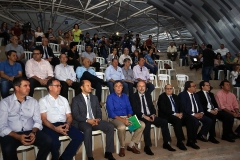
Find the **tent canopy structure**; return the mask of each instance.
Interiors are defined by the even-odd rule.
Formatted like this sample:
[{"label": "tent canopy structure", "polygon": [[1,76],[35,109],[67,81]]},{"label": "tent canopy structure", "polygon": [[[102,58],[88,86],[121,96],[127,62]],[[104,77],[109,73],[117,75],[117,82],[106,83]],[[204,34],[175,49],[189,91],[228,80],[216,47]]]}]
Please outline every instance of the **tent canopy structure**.
[{"label": "tent canopy structure", "polygon": [[[235,52],[239,49],[236,45],[238,40],[233,38],[234,33],[229,41],[223,38],[223,36],[219,38],[215,36],[222,33],[217,32],[218,29],[224,31],[223,27],[232,27],[227,25],[221,27],[218,23],[211,23],[211,20],[217,15],[220,20],[225,18],[232,19],[232,25],[235,25],[235,30],[231,32],[240,32],[237,23],[235,19],[236,13],[239,13],[240,2],[236,0],[230,2],[223,0],[219,1],[191,0],[0,0],[0,22],[4,21],[8,23],[9,27],[13,26],[15,21],[19,21],[22,25],[27,22],[31,22],[33,30],[39,25],[45,33],[50,26],[56,34],[58,30],[68,31],[72,29],[74,24],[78,24],[83,33],[89,32],[92,37],[95,32],[100,35],[108,35],[118,33],[122,36],[130,30],[135,34],[139,33],[141,38],[145,40],[152,34],[153,39],[161,49],[165,50],[171,40],[179,44],[183,43],[192,44],[195,40],[199,43],[212,43],[216,49],[218,48],[220,43],[228,44],[233,40],[236,44],[230,45]],[[218,13],[221,7],[229,12],[222,16]],[[212,11],[208,11],[207,9],[212,9]],[[218,7],[211,7],[214,5]]]},{"label": "tent canopy structure", "polygon": [[22,25],[27,22],[31,22],[33,30],[39,25],[45,33],[50,26],[56,32],[60,30],[66,31],[72,29],[74,24],[78,23],[83,33],[89,32],[91,36],[95,33],[102,35],[108,35],[118,33],[122,36],[129,31],[133,31],[133,35],[139,33],[141,38],[145,40],[152,34],[154,42],[161,41],[168,44],[168,41],[173,39],[178,40],[183,39],[193,41],[193,37],[182,22],[178,20],[168,13],[160,11],[155,7],[147,3],[147,1],[135,0],[61,0],[26,0],[22,1],[16,0],[0,0],[0,6],[3,11],[0,11],[1,21],[6,21],[9,25],[13,26],[15,21],[19,21]]}]

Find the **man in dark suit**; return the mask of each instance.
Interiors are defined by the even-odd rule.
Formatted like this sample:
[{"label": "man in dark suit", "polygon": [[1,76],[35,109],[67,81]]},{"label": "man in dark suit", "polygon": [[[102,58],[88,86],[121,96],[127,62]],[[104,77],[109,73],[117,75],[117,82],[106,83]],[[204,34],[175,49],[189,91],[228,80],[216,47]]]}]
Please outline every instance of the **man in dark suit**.
[{"label": "man in dark suit", "polygon": [[[212,122],[212,120],[206,116],[204,114],[200,101],[198,95],[194,92],[196,92],[196,86],[193,81],[188,81],[185,83],[184,90],[184,91],[179,94],[180,104],[181,109],[182,107],[183,114],[189,115],[193,117],[194,126],[196,135],[197,134],[197,136],[196,138],[204,142],[207,142],[207,139],[203,136],[207,136],[208,133],[210,129]],[[203,124],[198,134],[197,133],[198,131],[198,127],[200,126],[200,122]]]},{"label": "man in dark suit", "polygon": [[72,99],[72,114],[73,118],[72,125],[74,126],[84,133],[84,142],[88,159],[89,160],[94,160],[92,153],[92,131],[97,130],[101,130],[105,132],[107,137],[106,142],[106,148],[105,157],[109,160],[115,160],[115,159],[112,155],[112,153],[114,149],[114,127],[112,124],[102,120],[102,114],[100,105],[97,97],[96,96],[91,94],[91,82],[87,80],[80,81],[80,85],[82,92]]},{"label": "man in dark suit", "polygon": [[195,149],[200,149],[200,147],[195,144],[195,140],[194,137],[196,137],[194,130],[193,117],[189,115],[183,114],[182,115],[182,110],[180,106],[180,102],[177,96],[178,95],[173,94],[173,87],[170,85],[166,85],[165,88],[165,92],[160,95],[158,99],[158,116],[165,119],[174,126],[174,130],[177,140],[177,147],[182,150],[187,150],[182,141],[183,140],[185,139],[183,134],[182,125],[186,125],[187,131],[188,140],[186,145],[191,147]]},{"label": "man in dark suit", "polygon": [[168,144],[171,140],[169,131],[168,126],[168,122],[164,119],[157,117],[156,116],[156,111],[153,104],[152,100],[151,95],[146,93],[146,83],[143,81],[139,81],[137,84],[137,92],[133,94],[130,98],[130,102],[134,113],[135,113],[139,120],[143,121],[145,124],[145,128],[143,132],[144,136],[145,147],[144,148],[145,153],[149,155],[154,155],[150,148],[151,144],[150,132],[151,130],[151,124],[153,124],[157,126],[160,126],[162,130],[163,139],[164,143],[162,148],[167,149],[170,151],[177,151]]},{"label": "man in dark suit", "polygon": [[212,120],[212,124],[210,129],[209,131],[209,135],[210,135],[208,140],[213,143],[219,143],[215,138],[216,135],[215,130],[216,119],[218,119],[222,121],[223,127],[223,137],[226,137],[226,140],[230,142],[233,142],[234,140],[230,138],[230,135],[232,131],[232,127],[234,122],[234,117],[233,117],[229,114],[227,112],[221,111],[218,110],[218,105],[215,98],[213,93],[210,92],[210,83],[206,81],[201,81],[200,83],[200,87],[201,91],[197,92],[198,95],[202,106],[204,111],[204,115],[208,117]]},{"label": "man in dark suit", "polygon": [[35,47],[39,49],[42,55],[42,58],[45,60],[49,61],[50,64],[54,66],[58,65],[60,62],[59,58],[55,57],[51,48],[49,47],[48,46],[48,39],[46,38],[42,38],[42,45]]}]

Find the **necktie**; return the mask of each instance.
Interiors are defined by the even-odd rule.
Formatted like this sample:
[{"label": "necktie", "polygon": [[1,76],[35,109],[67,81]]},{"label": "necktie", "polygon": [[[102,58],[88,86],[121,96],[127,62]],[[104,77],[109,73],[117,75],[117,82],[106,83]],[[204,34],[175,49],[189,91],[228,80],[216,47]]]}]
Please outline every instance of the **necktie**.
[{"label": "necktie", "polygon": [[142,66],[140,69],[142,73]]},{"label": "necktie", "polygon": [[46,47],[44,47],[45,58],[48,59],[48,55],[47,52]]},{"label": "necktie", "polygon": [[147,116],[147,112],[145,102],[144,95],[142,95],[142,103],[145,116],[146,114]]},{"label": "necktie", "polygon": [[172,103],[173,104],[175,109],[175,113],[178,113],[178,111],[175,103],[172,96],[170,96],[170,99]]},{"label": "necktie", "polygon": [[197,113],[197,106],[194,99],[193,94],[191,94],[192,104],[193,102],[194,108],[194,113]]},{"label": "necktie", "polygon": [[93,115],[91,106],[91,102],[89,96],[87,96],[87,104],[89,115],[89,119],[93,119]]},{"label": "necktie", "polygon": [[208,100],[209,104],[210,102],[211,108],[212,109],[214,109],[214,107],[211,101],[211,100],[210,96],[208,92],[206,92]]}]

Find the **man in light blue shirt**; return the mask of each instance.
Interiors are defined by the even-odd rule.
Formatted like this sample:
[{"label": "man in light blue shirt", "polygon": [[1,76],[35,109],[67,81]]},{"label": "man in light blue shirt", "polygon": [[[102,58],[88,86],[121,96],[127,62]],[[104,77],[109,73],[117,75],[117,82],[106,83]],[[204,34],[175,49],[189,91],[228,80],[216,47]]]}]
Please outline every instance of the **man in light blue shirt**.
[{"label": "man in light blue shirt", "polygon": [[89,68],[90,66],[90,59],[86,58],[84,58],[83,62],[83,66],[77,67],[76,72],[77,77],[80,81],[85,80],[89,80],[91,82],[92,86],[92,87],[96,89],[96,96],[98,97],[99,103],[101,100],[102,84],[104,83],[103,79],[101,79],[96,76],[96,72],[91,68]]},{"label": "man in light blue shirt", "polygon": [[189,51],[189,56],[191,60],[193,63],[197,61],[193,61],[195,60],[192,58],[197,58],[198,56],[198,52],[196,48],[195,44],[192,44],[192,47]]},{"label": "man in light blue shirt", "polygon": [[33,98],[28,95],[30,91],[30,83],[28,79],[22,77],[18,77],[13,80],[14,93],[11,95],[3,99],[0,103],[0,141],[3,157],[4,160],[14,160],[18,159],[17,156],[17,148],[22,145],[28,146],[33,145],[37,146],[40,148],[38,152],[36,160],[41,160],[46,159],[51,149],[52,145],[52,141],[50,137],[41,131],[42,129],[42,121],[40,115],[40,110],[38,102]]},{"label": "man in light blue shirt", "polygon": [[123,83],[123,93],[127,94],[128,92],[128,85],[125,81],[125,77],[124,76],[121,68],[119,67],[118,66],[118,60],[116,59],[112,59],[112,64],[108,67],[106,69],[105,73],[107,84],[109,88],[110,93],[113,93],[114,92],[113,87],[113,83],[117,80],[121,80]]}]

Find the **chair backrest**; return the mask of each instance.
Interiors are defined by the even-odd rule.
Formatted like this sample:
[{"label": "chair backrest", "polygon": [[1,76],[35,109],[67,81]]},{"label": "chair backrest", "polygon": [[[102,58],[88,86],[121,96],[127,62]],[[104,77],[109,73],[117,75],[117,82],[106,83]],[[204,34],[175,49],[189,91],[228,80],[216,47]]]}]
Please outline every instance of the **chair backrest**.
[{"label": "chair backrest", "polygon": [[171,84],[171,77],[169,75],[165,74],[158,74],[159,83],[159,87],[163,89],[167,84]]},{"label": "chair backrest", "polygon": [[48,45],[53,51],[53,47],[54,43],[49,43]]},{"label": "chair backrest", "polygon": [[36,46],[38,46],[42,45],[42,42],[36,42]]},{"label": "chair backrest", "polygon": [[153,74],[149,74],[151,83],[154,84],[155,88],[158,88],[158,85],[157,76]]},{"label": "chair backrest", "polygon": [[32,58],[32,52],[28,51],[24,51],[26,61],[27,60],[28,60]]},{"label": "chair backrest", "polygon": [[158,69],[166,69],[164,68],[164,64],[163,60],[155,60],[155,61],[158,65]]},{"label": "chair backrest", "polygon": [[177,74],[176,76],[178,87],[178,88],[182,90],[179,90],[182,92],[184,88],[185,82],[189,80],[189,77],[187,75],[183,74]]},{"label": "chair backrest", "polygon": [[96,57],[96,62],[99,62],[101,64],[99,65],[104,65],[105,63],[105,61],[103,57]]},{"label": "chair backrest", "polygon": [[101,79],[105,80],[105,74],[102,72],[96,72],[96,76]]},{"label": "chair backrest", "polygon": [[58,48],[60,48],[59,44],[53,44],[52,47],[53,53],[60,53],[60,49]]},{"label": "chair backrest", "polygon": [[61,54],[59,53],[54,53],[54,56],[58,58],[59,58]]},{"label": "chair backrest", "polygon": [[173,67],[173,62],[170,60],[163,60],[163,67],[165,63],[166,64],[167,64],[171,66],[171,69],[175,69]]}]

